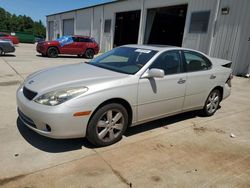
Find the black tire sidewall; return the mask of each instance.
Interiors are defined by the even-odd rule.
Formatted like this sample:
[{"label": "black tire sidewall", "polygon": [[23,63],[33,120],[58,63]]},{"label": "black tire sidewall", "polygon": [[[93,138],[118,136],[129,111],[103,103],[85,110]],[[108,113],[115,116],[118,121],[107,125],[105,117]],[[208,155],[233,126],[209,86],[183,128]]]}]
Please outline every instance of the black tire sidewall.
[{"label": "black tire sidewall", "polygon": [[0,48],[0,56],[3,55],[3,51],[4,52],[2,48]]},{"label": "black tire sidewall", "polygon": [[[221,94],[219,90],[215,89],[216,90],[211,91],[209,95],[208,96],[203,109],[203,115],[206,116],[210,116],[215,115],[213,114],[217,111],[221,101]],[[209,113],[206,106],[207,106],[207,105],[209,98],[215,91],[217,93],[219,97],[219,101],[218,105],[216,109],[213,113]]]},{"label": "black tire sidewall", "polygon": [[[48,57],[55,58],[58,56],[58,49],[54,47],[50,47],[48,50],[47,55],[48,53]],[[55,56],[51,56],[50,51],[52,50],[56,50],[57,54]]]},{"label": "black tire sidewall", "polygon": [[[111,103],[106,105],[105,105],[98,109],[91,118],[91,120],[90,120],[87,128],[87,132],[86,136],[89,141],[96,146],[107,146],[115,143],[119,141],[122,137],[127,128],[128,124],[128,115],[127,111],[123,105],[116,103]],[[106,111],[111,110],[111,109],[115,109],[120,111],[123,115],[124,119],[124,126],[119,136],[112,141],[108,142],[104,142],[98,138],[98,136],[96,130],[97,123],[100,118]]]},{"label": "black tire sidewall", "polygon": [[[94,55],[94,51],[91,49],[87,49],[85,53],[85,57],[88,59],[93,59]],[[91,55],[89,57],[88,53],[91,52]]]}]

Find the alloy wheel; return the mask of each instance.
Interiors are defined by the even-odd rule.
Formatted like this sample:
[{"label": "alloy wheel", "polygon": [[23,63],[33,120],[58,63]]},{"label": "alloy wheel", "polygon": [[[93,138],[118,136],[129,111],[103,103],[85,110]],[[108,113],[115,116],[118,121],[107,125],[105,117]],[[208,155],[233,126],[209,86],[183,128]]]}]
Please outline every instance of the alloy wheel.
[{"label": "alloy wheel", "polygon": [[220,99],[220,97],[218,93],[217,92],[213,92],[209,95],[208,100],[206,106],[208,113],[213,114],[217,109],[219,105]]},{"label": "alloy wheel", "polygon": [[98,137],[98,138],[104,142],[110,142],[115,139],[120,135],[123,130],[125,123],[123,113],[116,109],[112,109],[114,110],[109,110],[103,114],[97,123],[96,129]]}]

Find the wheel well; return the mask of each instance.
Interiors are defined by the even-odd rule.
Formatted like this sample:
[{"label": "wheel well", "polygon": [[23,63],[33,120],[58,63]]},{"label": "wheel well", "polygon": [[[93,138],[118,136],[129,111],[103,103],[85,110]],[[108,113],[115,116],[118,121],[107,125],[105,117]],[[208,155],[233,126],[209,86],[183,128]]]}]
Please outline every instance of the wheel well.
[{"label": "wheel well", "polygon": [[219,86],[216,87],[211,91],[215,90],[219,90],[219,91],[221,95],[221,101],[223,98],[223,87]]},{"label": "wheel well", "polygon": [[91,120],[93,115],[95,114],[97,110],[106,105],[112,103],[116,103],[120,104],[127,110],[128,116],[128,126],[131,125],[133,116],[132,111],[132,109],[130,105],[126,100],[119,98],[112,98],[114,99],[110,99],[100,104],[95,110],[92,114],[89,120],[89,121]]}]

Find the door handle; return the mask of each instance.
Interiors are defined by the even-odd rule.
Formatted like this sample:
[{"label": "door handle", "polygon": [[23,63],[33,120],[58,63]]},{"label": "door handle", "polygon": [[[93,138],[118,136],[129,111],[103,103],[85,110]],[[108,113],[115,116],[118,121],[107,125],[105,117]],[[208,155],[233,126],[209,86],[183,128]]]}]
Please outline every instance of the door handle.
[{"label": "door handle", "polygon": [[216,76],[212,74],[210,77],[210,79],[215,79],[216,77]]},{"label": "door handle", "polygon": [[187,81],[181,78],[177,83],[179,84],[183,84]]}]

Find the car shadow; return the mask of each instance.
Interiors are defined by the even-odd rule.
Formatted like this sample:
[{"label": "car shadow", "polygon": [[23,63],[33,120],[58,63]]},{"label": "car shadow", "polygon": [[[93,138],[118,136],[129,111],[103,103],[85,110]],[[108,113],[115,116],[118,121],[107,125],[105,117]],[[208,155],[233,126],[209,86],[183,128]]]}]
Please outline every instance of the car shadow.
[{"label": "car shadow", "polygon": [[51,153],[58,153],[71,151],[78,150],[82,149],[82,147],[90,148],[94,148],[95,147],[84,138],[70,139],[54,139],[43,136],[38,134],[30,129],[25,125],[22,122],[19,118],[16,119],[17,127],[20,133],[27,142],[36,148],[43,151]]},{"label": "car shadow", "polygon": [[16,55],[12,54],[4,54],[0,57],[16,57]]},{"label": "car shadow", "polygon": [[142,124],[137,126],[131,127],[128,128],[124,135],[128,137],[145,132],[158,128],[162,127],[166,129],[172,124],[197,117],[197,116],[202,117],[199,112],[200,111],[190,111],[192,112],[187,112],[180,114],[172,116],[171,116],[153,121]]},{"label": "car shadow", "polygon": [[[98,148],[89,142],[88,142],[86,138],[66,139],[54,139],[42,136],[31,130],[25,125],[22,122],[18,117],[17,120],[17,127],[20,133],[26,141],[34,147],[40,150],[51,153],[58,153],[71,151],[83,149],[81,148],[84,147],[91,149]],[[124,135],[124,136],[129,137],[158,128],[162,127],[167,129],[169,125],[182,121],[193,118],[198,116],[201,117],[198,112],[199,111],[191,111],[193,112],[188,112],[173,116],[168,117],[142,124],[138,126],[130,127],[127,130]]]},{"label": "car shadow", "polygon": [[[83,59],[87,60],[85,58],[76,56],[77,55],[58,55],[58,57],[52,59],[60,58],[64,58],[77,59]],[[50,57],[40,55],[36,55],[37,57],[48,58]]]}]

